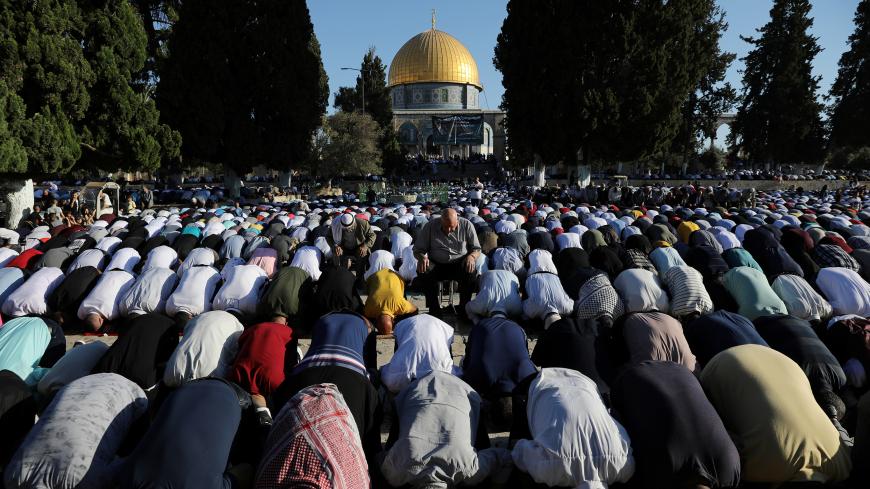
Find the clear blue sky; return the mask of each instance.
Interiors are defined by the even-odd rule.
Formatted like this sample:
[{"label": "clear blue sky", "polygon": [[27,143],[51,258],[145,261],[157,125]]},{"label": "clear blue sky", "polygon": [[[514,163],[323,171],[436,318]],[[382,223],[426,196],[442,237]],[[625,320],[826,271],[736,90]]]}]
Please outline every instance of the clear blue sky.
[{"label": "clear blue sky", "polygon": [[[480,100],[483,106],[496,109],[502,96],[501,75],[492,65],[493,50],[506,12],[505,0],[370,0],[308,0],[316,34],[321,44],[323,61],[328,75],[331,93],[336,92],[339,86],[349,86],[355,83],[356,72],[339,70],[343,67],[358,67],[368,46],[374,46],[387,65],[404,42],[430,27],[431,8],[436,10],[438,28],[455,36],[468,48],[477,61],[486,96]],[[814,72],[822,77],[820,94],[826,94],[836,75],[839,57],[846,47],[847,37],[855,30],[852,20],[859,0],[812,0],[814,21],[813,32],[823,50],[814,61]],[[772,0],[718,0],[725,12],[729,27],[722,41],[722,48],[743,57],[750,46],[739,39],[739,35],[755,35],[755,29],[768,22]],[[727,79],[739,89],[741,78],[739,72],[743,64],[738,59],[730,68]]]}]

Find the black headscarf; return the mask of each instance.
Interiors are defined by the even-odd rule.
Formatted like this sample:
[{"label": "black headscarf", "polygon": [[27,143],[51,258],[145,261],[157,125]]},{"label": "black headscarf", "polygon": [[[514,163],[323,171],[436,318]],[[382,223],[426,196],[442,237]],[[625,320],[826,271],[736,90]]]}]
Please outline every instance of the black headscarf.
[{"label": "black headscarf", "polygon": [[528,239],[528,243],[531,251],[538,249],[546,250],[552,254],[554,250],[554,244],[551,234],[544,232],[534,232],[529,234]]},{"label": "black headscarf", "polygon": [[713,247],[705,245],[698,245],[687,249],[684,258],[687,264],[700,272],[704,279],[721,277],[729,270],[729,266],[717,251]]},{"label": "black headscarf", "polygon": [[124,376],[146,390],[156,385],[163,376],[164,367],[170,356],[178,345],[178,330],[173,320],[158,314],[145,314],[136,317],[128,322],[128,326],[121,331],[117,339],[93,369],[92,373],[114,373]]},{"label": "black headscarf", "polygon": [[292,237],[282,234],[272,239],[270,245],[277,253],[277,259],[279,264],[286,264],[290,259],[291,252],[290,250]]},{"label": "black headscarf", "polygon": [[580,267],[590,267],[588,254],[583,249],[577,248],[567,248],[562,250],[555,256],[554,263],[557,269],[559,277],[565,280],[578,270]]},{"label": "black headscarf", "polygon": [[148,254],[152,250],[160,246],[167,245],[168,241],[166,237],[161,235],[153,237],[149,239],[144,243],[139,251],[142,258],[141,262],[143,265]]},{"label": "black headscarf", "polygon": [[806,279],[812,283],[817,275],[820,269],[818,265],[812,258],[810,253],[814,246],[814,242],[807,232],[799,228],[789,226],[784,228],[780,242],[782,246],[793,260],[800,266]]},{"label": "black headscarf", "polygon": [[839,363],[828,348],[819,338],[809,322],[792,316],[765,316],[755,319],[754,324],[757,331],[770,347],[784,354],[796,362],[806,373],[814,393],[825,391],[838,392],[846,383],[846,376]]},{"label": "black headscarf", "polygon": [[313,316],[318,318],[331,312],[335,312],[344,310],[349,311],[360,312],[362,302],[354,286],[356,279],[355,275],[346,268],[337,266],[330,262],[323,266],[323,272],[316,286],[317,288],[313,302]]},{"label": "black headscarf", "polygon": [[720,310],[697,318],[685,325],[684,329],[686,338],[692,351],[702,365],[706,364],[717,354],[731,347],[748,344],[767,345],[763,338],[759,335],[752,323],[748,318],[735,313]]},{"label": "black headscarf", "polygon": [[206,237],[201,241],[200,247],[204,247],[209,248],[219,253],[223,244],[223,239],[221,234],[213,234]]},{"label": "black headscarf", "polygon": [[603,340],[599,335],[600,326],[597,319],[578,320],[573,318],[563,318],[551,324],[540,336],[531,357],[533,362],[540,368],[569,368],[580,372],[596,382],[601,393],[605,396],[609,391],[608,384],[612,377],[607,349]]},{"label": "black headscarf", "polygon": [[634,249],[639,250],[648,255],[653,249],[652,245],[649,239],[645,236],[636,234],[628,237],[625,243],[625,248],[628,250]]},{"label": "black headscarf", "polygon": [[793,274],[803,277],[803,271],[780,244],[774,235],[766,229],[759,228],[747,231],[744,235],[743,246],[752,256],[761,267],[768,279],[772,280],[777,276],[783,274]]},{"label": "black headscarf", "polygon": [[623,269],[623,264],[616,253],[608,247],[598,247],[589,254],[590,263],[596,268],[605,272],[612,282],[616,278]]},{"label": "black headscarf", "polygon": [[61,284],[52,291],[48,298],[47,303],[49,310],[63,315],[65,321],[70,320],[75,321],[79,305],[87,296],[96,284],[100,276],[99,270],[94,267],[83,267],[75,270],[66,275]]},{"label": "black headscarf", "polygon": [[711,487],[735,487],[740,481],[740,456],[719,415],[707,398],[701,385],[690,371],[681,365],[671,362],[646,361],[628,367],[614,382],[611,394],[613,409],[631,437],[632,449],[636,454],[637,466],[635,476],[650,487],[679,487],[685,485],[685,480],[703,480]]},{"label": "black headscarf", "polygon": [[199,239],[197,236],[190,234],[182,234],[176,238],[172,246],[177,253],[179,261],[183,261],[192,250],[197,247]]}]

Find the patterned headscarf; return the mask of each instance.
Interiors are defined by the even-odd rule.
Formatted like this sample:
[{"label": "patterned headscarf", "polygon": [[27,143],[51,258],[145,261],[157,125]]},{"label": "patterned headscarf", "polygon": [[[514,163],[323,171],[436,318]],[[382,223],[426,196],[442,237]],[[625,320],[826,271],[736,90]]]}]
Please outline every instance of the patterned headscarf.
[{"label": "patterned headscarf", "polygon": [[256,488],[314,487],[357,488],[370,487],[368,467],[356,423],[342,395],[334,384],[319,384],[304,388],[291,398],[275,418],[265,445],[264,454],[256,473]]}]

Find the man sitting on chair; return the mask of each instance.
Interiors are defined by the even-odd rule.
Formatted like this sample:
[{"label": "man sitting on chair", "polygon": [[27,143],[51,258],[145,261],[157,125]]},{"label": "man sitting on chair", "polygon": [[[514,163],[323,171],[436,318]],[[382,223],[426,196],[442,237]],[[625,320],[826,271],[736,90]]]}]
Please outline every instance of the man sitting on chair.
[{"label": "man sitting on chair", "polygon": [[476,272],[475,264],[481,249],[475,229],[471,222],[458,216],[457,212],[451,208],[444,211],[440,217],[432,219],[421,230],[414,245],[414,254],[418,262],[419,279],[425,291],[426,301],[430,315],[440,315],[440,304],[438,298],[438,282],[448,280],[458,282],[460,295],[459,314],[465,314],[465,305],[470,301]]}]

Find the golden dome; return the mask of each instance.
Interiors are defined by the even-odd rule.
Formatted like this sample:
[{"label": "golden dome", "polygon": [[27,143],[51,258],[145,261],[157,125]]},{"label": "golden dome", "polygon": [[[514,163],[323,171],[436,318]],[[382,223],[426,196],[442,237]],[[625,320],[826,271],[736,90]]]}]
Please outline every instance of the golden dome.
[{"label": "golden dome", "polygon": [[477,64],[468,49],[452,36],[434,28],[422,32],[405,43],[395,55],[389,69],[388,86],[393,86],[410,83],[439,82],[470,84],[482,89],[479,78]]}]

